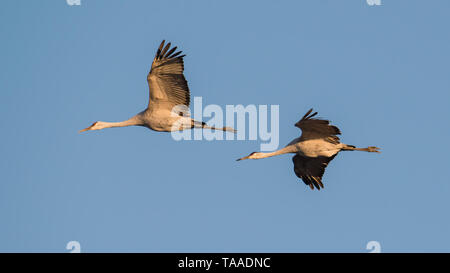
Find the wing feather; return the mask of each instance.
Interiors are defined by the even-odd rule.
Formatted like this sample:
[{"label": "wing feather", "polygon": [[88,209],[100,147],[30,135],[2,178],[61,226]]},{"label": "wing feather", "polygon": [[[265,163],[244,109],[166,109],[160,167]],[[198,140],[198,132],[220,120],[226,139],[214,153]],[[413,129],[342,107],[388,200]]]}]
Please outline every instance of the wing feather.
[{"label": "wing feather", "polygon": [[167,59],[168,58],[172,57],[170,55],[178,48],[176,46],[172,48],[166,55]]},{"label": "wing feather", "polygon": [[336,135],[340,135],[341,133],[338,127],[329,124],[331,121],[318,118],[312,118],[317,115],[317,112],[312,113],[313,109],[311,109],[302,117],[303,118],[294,125],[302,130],[301,140],[316,139],[323,139],[332,143],[337,144],[339,143],[339,137]]},{"label": "wing feather", "polygon": [[150,92],[149,97],[149,108],[164,108],[170,111],[175,105],[184,105],[189,106],[190,102],[190,94],[187,82],[183,74],[184,70],[184,63],[183,58],[185,55],[177,56],[182,53],[179,51],[173,54],[177,47],[170,49],[171,43],[169,43],[164,47],[165,41],[163,40],[158,49],[154,58],[151,69],[147,77]]},{"label": "wing feather", "polygon": [[336,155],[334,155],[331,157],[324,157],[322,156],[313,158],[301,156],[297,154],[292,158],[294,165],[294,171],[297,176],[302,179],[304,183],[312,189],[315,187],[319,190],[324,187],[323,182],[322,184],[322,179],[325,169],[330,161],[333,160]]},{"label": "wing feather", "polygon": [[169,49],[171,45],[170,41],[168,44],[167,42],[167,44],[161,52],[160,56],[159,60],[160,59],[164,58],[166,53]]}]

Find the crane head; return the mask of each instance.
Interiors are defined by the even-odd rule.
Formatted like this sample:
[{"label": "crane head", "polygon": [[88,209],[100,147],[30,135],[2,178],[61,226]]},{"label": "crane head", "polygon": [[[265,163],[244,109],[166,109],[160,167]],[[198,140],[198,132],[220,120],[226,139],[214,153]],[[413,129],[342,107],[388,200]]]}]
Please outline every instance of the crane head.
[{"label": "crane head", "polygon": [[239,161],[247,159],[257,159],[254,157],[253,156],[258,153],[254,152],[249,155],[248,156],[237,159],[236,161]]},{"label": "crane head", "polygon": [[90,126],[86,128],[79,131],[79,133],[92,130],[96,130],[103,129],[102,125],[101,127],[101,122],[97,122],[99,121],[95,122]]}]

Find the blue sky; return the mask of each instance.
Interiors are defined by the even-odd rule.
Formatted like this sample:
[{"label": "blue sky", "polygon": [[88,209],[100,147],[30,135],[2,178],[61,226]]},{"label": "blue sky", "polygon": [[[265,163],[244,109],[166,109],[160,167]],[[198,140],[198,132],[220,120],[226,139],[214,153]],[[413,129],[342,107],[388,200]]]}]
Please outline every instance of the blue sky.
[{"label": "blue sky", "polygon": [[[0,12],[0,139],[0,252],[66,252],[67,241],[79,241],[83,252],[364,252],[368,241],[379,240],[383,252],[448,252],[450,243],[449,195],[450,181],[448,173],[450,97],[449,62],[450,37],[448,33],[450,2],[443,0],[382,0],[382,6],[368,6],[364,0],[340,1],[167,1],[81,0],[81,6],[68,6],[64,0],[28,1],[2,1]],[[148,98],[146,77],[156,48],[164,38],[186,52],[185,73],[193,96],[202,96],[204,104],[280,105],[280,145],[285,145],[301,133],[293,124],[311,107],[341,128],[343,142],[359,146],[375,145],[382,148],[382,155],[344,151],[331,162],[323,178],[325,189],[319,192],[310,190],[294,175],[290,155],[256,161],[235,162],[237,158],[259,149],[260,141],[174,141],[168,133],[158,133],[139,126],[78,134],[79,130],[97,120],[117,121],[129,118],[146,107]]]}]

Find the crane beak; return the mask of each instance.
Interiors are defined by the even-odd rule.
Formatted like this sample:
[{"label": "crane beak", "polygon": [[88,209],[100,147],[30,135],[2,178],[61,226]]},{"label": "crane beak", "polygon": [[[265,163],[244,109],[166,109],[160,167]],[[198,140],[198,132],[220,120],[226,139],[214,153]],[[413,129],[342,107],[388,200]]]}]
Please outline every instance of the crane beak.
[{"label": "crane beak", "polygon": [[83,129],[78,132],[80,133],[90,130],[90,127]]},{"label": "crane beak", "polygon": [[251,156],[257,152],[252,152],[252,153],[245,157],[240,158],[235,161],[239,161],[247,159],[250,159],[250,155]]},{"label": "crane beak", "polygon": [[93,123],[92,125],[86,128],[79,131],[79,133],[80,133],[91,130],[91,128],[97,123]]}]

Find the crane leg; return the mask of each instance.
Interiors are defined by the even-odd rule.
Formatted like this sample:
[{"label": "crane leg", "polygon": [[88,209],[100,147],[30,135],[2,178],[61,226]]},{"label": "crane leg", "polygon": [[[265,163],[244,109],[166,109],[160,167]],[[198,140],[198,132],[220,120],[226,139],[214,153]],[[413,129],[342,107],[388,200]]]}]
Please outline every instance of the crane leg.
[{"label": "crane leg", "polygon": [[344,144],[346,146],[341,149],[344,151],[362,151],[371,152],[382,153],[378,150],[380,150],[380,148],[374,146],[370,146],[366,148],[358,148],[352,145],[348,145]]}]

